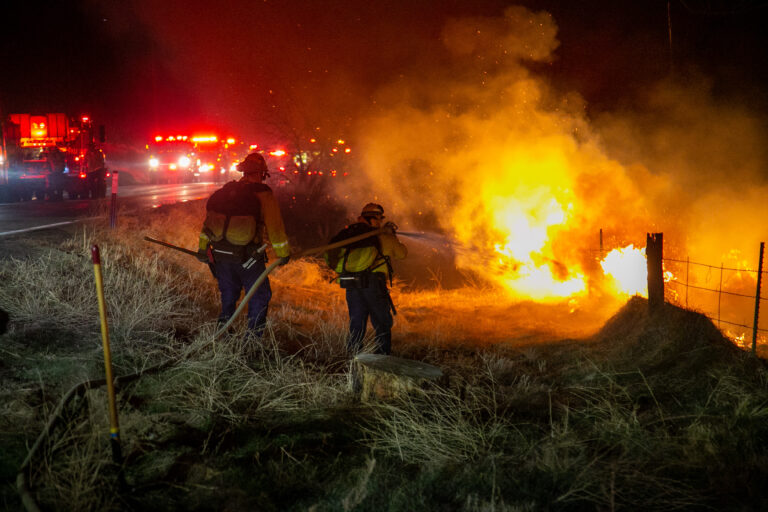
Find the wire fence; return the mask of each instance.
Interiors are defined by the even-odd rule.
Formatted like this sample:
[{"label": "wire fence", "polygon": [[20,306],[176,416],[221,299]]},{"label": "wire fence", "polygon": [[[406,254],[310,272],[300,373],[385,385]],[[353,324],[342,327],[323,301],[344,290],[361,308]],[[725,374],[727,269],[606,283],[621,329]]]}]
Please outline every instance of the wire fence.
[{"label": "wire fence", "polygon": [[[764,304],[768,298],[762,295],[761,282],[768,272],[762,270],[762,262],[758,262],[758,269],[726,267],[722,264],[718,266],[694,261],[687,259],[662,258],[665,274],[665,300],[690,308],[696,309],[716,323],[721,330],[743,348],[753,347],[757,344],[763,345],[767,344],[768,321],[760,322],[761,316],[768,315]],[[761,246],[760,259],[764,255]],[[722,323],[730,328],[724,330]]]},{"label": "wire fence", "polygon": [[[757,346],[768,346],[768,309],[764,304],[768,298],[762,295],[762,282],[764,277],[768,276],[768,271],[763,270],[764,244],[761,242],[757,269],[728,267],[723,264],[713,265],[686,259],[665,258],[661,253],[653,257],[660,259],[658,267],[663,267],[663,300],[681,306],[698,311],[717,324],[720,330],[742,348],[756,350]],[[600,229],[600,240],[599,259],[601,262],[608,252],[605,248],[603,241],[603,230]],[[651,234],[647,243],[651,243]]]}]

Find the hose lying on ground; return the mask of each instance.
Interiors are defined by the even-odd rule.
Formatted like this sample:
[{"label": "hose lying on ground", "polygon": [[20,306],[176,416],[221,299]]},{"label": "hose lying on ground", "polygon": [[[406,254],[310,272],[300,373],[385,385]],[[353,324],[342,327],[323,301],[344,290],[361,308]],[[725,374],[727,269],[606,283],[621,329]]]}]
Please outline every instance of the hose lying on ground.
[{"label": "hose lying on ground", "polygon": [[[258,288],[270,273],[281,263],[279,259],[268,266],[265,270],[254,283],[248,291],[236,309],[234,313],[228,320],[214,335],[214,341],[229,328],[234,321],[242,312],[248,302]],[[380,228],[347,239],[323,246],[309,249],[300,252],[290,257],[291,260],[307,256],[318,254],[362,240],[384,232],[389,228]]]},{"label": "hose lying on ground", "polygon": [[[87,390],[99,387],[106,384],[106,378],[88,380],[74,386],[63,396],[42,431],[29,451],[18,472],[16,481],[17,489],[25,509],[29,512],[41,512],[31,492],[28,474],[31,462],[44,441],[50,434],[55,425],[60,421],[62,413],[71,399],[77,396],[82,396]],[[159,364],[135,373],[115,378],[114,383],[115,388],[149,374],[162,370],[188,358],[204,349],[219,338],[242,312],[251,297],[271,272],[280,265],[281,261],[277,259],[265,269],[248,291],[230,318],[214,335],[211,341],[185,354],[179,359],[169,359]],[[319,254],[332,249],[344,246],[369,237],[385,232],[388,228],[381,228],[345,240],[319,247],[308,249],[291,256],[291,260],[307,256]]]}]

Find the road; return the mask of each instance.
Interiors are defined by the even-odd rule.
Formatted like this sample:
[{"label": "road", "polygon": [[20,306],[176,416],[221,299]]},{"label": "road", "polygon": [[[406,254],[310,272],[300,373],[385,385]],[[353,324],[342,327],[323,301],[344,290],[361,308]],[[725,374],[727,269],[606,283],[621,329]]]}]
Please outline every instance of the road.
[{"label": "road", "polygon": [[[0,204],[0,236],[6,236],[26,230],[40,229],[73,223],[91,217],[108,217],[110,205],[111,188],[107,190],[107,199],[95,200],[65,200],[56,202],[35,200],[27,202]],[[118,189],[118,203],[119,207],[130,211],[207,198],[212,192],[221,187],[222,183],[193,183],[191,184],[142,185],[120,185]]]}]

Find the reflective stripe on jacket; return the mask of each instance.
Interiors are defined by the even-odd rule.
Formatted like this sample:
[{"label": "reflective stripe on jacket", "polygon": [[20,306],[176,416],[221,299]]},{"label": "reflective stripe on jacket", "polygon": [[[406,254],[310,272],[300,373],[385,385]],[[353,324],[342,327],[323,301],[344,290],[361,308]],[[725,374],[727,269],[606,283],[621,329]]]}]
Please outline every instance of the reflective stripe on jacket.
[{"label": "reflective stripe on jacket", "polygon": [[214,243],[223,239],[234,245],[246,245],[251,242],[258,243],[262,242],[264,228],[266,228],[270,243],[278,257],[290,256],[290,248],[278,204],[270,187],[261,183],[248,183],[241,181],[229,182],[209,198],[206,205],[207,213],[199,243],[202,250],[207,246],[207,238]]},{"label": "reflective stripe on jacket", "polygon": [[[385,233],[378,235],[382,255],[390,258],[391,259],[400,260],[405,258],[408,252],[406,246],[400,242],[396,235]],[[383,272],[387,276],[389,272],[388,265],[384,264],[373,270],[376,272]]]},{"label": "reflective stripe on jacket", "polygon": [[350,272],[358,272],[369,269],[374,272],[384,273],[387,277],[389,274],[389,266],[386,259],[404,259],[407,255],[407,247],[399,241],[395,235],[387,234],[380,234],[378,237],[380,250],[375,246],[370,246],[355,248],[349,251],[348,255],[342,254],[337,265],[336,271],[340,273],[344,270]]}]

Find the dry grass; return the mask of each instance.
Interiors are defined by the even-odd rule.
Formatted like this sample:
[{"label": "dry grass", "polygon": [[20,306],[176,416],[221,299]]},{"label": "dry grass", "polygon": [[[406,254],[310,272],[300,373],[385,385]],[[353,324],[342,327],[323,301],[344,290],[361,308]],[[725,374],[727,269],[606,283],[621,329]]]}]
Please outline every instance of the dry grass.
[{"label": "dry grass", "polygon": [[363,431],[367,436],[366,441],[370,449],[388,454],[396,454],[399,459],[407,463],[429,465],[439,465],[462,463],[479,460],[501,449],[510,426],[498,416],[492,389],[473,389],[461,397],[449,391],[437,389],[417,393],[402,401],[376,406],[370,423]]},{"label": "dry grass", "polygon": [[156,377],[151,385],[152,396],[163,402],[176,404],[175,409],[208,418],[216,416],[234,424],[247,422],[264,415],[288,413],[336,406],[345,396],[346,379],[343,375],[318,372],[296,355],[282,355],[273,335],[268,334],[261,341],[247,336],[230,336],[218,341],[212,341],[209,336],[200,336],[191,343],[190,350],[195,350],[197,344],[204,344],[204,350],[195,353],[194,357],[182,360],[171,369]]},{"label": "dry grass", "polygon": [[[100,244],[117,373],[128,373],[171,357],[176,363],[121,390],[120,409],[128,484],[136,488],[127,503],[113,497],[115,475],[106,444],[107,421],[102,390],[87,393],[87,414],[74,415],[48,446],[33,475],[41,504],[67,503],[70,510],[113,510],[145,507],[293,510],[533,510],[630,509],[639,503],[649,510],[715,508],[734,503],[747,508],[765,495],[756,486],[767,473],[768,380],[763,366],[746,360],[696,314],[672,308],[651,319],[642,301],[632,300],[597,336],[585,342],[561,341],[596,325],[605,315],[604,303],[593,315],[586,303],[549,306],[510,303],[496,292],[481,288],[414,290],[398,284],[392,294],[401,314],[396,317],[394,345],[396,355],[421,358],[444,368],[449,385],[385,404],[358,404],[347,381],[346,316],[343,291],[328,282],[328,274],[316,260],[295,261],[271,275],[274,296],[267,333],[261,341],[249,337],[240,322],[232,334],[213,340],[218,301],[214,280],[197,260],[141,241],[145,234],[193,248],[202,212],[200,205],[185,205],[122,220],[118,232],[83,230],[62,244],[47,246],[38,258],[0,260],[0,306],[12,312],[14,322],[3,357],[23,362],[31,333],[46,328],[53,336],[78,338],[79,377],[98,377],[101,353],[89,247]],[[36,360],[44,372],[36,379],[17,382],[19,401],[5,394],[0,409],[18,422],[40,425],[55,401],[56,388],[46,381],[59,359]]]},{"label": "dry grass", "polygon": [[40,459],[40,463],[32,466],[32,481],[45,483],[38,488],[37,502],[62,505],[66,503],[66,509],[74,511],[108,511],[121,509],[116,480],[117,468],[112,463],[108,440],[109,423],[104,405],[106,401],[106,393],[102,390],[92,390],[76,401],[81,412],[56,430]]}]

